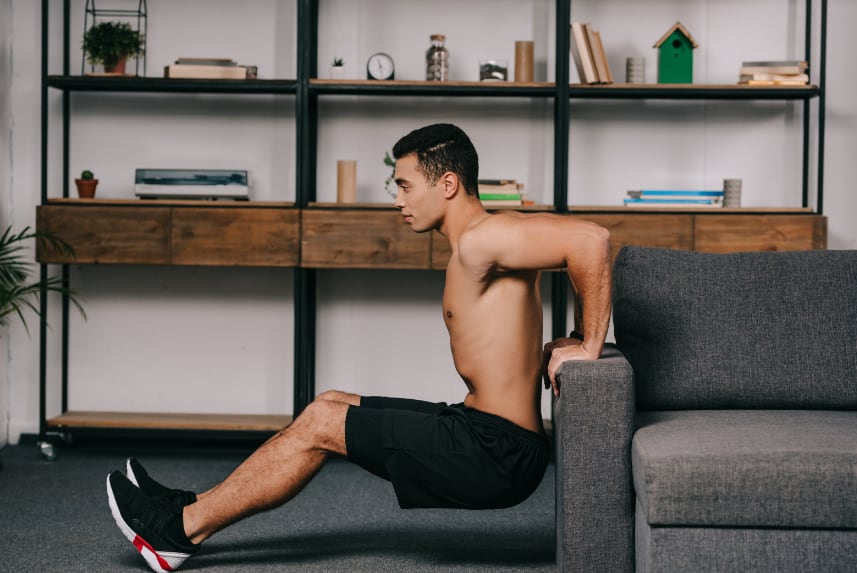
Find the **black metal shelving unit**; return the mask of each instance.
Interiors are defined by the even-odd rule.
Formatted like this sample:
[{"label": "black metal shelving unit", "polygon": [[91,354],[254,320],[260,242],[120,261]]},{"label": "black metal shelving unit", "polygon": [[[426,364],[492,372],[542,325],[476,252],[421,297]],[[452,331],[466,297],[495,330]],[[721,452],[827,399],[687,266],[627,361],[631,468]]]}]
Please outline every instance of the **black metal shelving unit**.
[{"label": "black metal shelving unit", "polygon": [[[602,99],[607,100],[758,100],[803,102],[803,207],[810,205],[809,178],[811,160],[810,103],[818,103],[816,212],[821,214],[823,202],[824,106],[827,0],[805,0],[805,59],[811,63],[814,32],[811,15],[817,1],[821,15],[818,29],[820,50],[817,86],[793,87],[623,85],[601,86],[570,85],[570,44],[571,0],[555,0],[555,83],[493,85],[470,82],[433,83],[413,82],[318,81],[319,0],[297,0],[297,78],[247,81],[146,78],[87,77],[70,75],[69,58],[70,0],[63,0],[63,74],[49,75],[49,12],[52,0],[42,0],[42,21],[41,204],[48,203],[48,92],[52,89],[62,91],[63,124],[62,197],[69,196],[69,99],[72,92],[193,93],[294,96],[296,123],[296,207],[303,210],[316,200],[316,170],[320,97],[354,96],[379,97],[428,97],[541,98],[553,100],[554,172],[554,212],[568,214],[569,194],[571,108],[576,100]],[[315,395],[317,270],[298,266],[294,271],[295,322],[294,368],[294,415],[300,413]],[[562,336],[567,332],[566,317],[569,294],[568,279],[560,273],[551,273],[553,336]],[[47,300],[42,292],[40,335],[40,443],[47,443],[46,408]],[[68,300],[62,302],[62,410],[67,410],[68,366]],[[62,274],[68,285],[68,267],[63,265]],[[42,277],[47,276],[47,265],[41,264]]]}]

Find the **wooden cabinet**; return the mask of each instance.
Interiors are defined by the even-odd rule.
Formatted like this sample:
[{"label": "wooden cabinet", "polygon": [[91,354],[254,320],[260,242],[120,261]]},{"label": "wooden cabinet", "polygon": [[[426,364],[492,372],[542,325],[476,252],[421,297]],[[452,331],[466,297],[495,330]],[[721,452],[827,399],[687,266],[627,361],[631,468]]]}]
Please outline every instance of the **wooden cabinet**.
[{"label": "wooden cabinet", "polygon": [[414,232],[402,220],[399,212],[389,209],[322,209],[311,208],[301,211],[301,266],[308,268],[425,269],[429,268],[431,248],[431,237],[429,233],[419,234]]},{"label": "wooden cabinet", "polygon": [[50,233],[65,241],[74,251],[74,259],[41,242],[37,243],[37,260],[42,263],[64,264],[73,262],[81,264],[170,264],[170,210],[165,208],[145,207],[126,208],[113,206],[93,206],[84,208],[70,205],[42,205],[37,208],[37,228],[39,232]]},{"label": "wooden cabinet", "polygon": [[694,250],[716,253],[747,251],[773,251],[827,249],[827,217],[810,213],[797,215],[781,214],[750,214],[713,216],[705,217],[696,215],[694,226]]},{"label": "wooden cabinet", "polygon": [[176,208],[171,209],[171,264],[227,266],[243,266],[288,267],[297,266],[299,259],[299,212],[292,208],[245,208],[241,207],[215,208]]},{"label": "wooden cabinet", "polygon": [[603,226],[611,231],[611,250],[614,258],[623,246],[641,246],[691,250],[703,252],[722,253],[748,251],[772,251],[826,249],[827,245],[827,217],[798,208],[795,213],[782,213],[747,209],[697,213],[598,213],[576,212],[575,215]]},{"label": "wooden cabinet", "polygon": [[136,264],[281,267],[298,265],[299,256],[299,211],[286,207],[206,207],[165,204],[159,206],[143,205],[130,202],[73,202],[66,204],[48,204],[37,207],[37,231],[51,233],[68,243],[75,252],[74,259],[46,245],[38,245],[37,258],[41,263],[68,264]]}]

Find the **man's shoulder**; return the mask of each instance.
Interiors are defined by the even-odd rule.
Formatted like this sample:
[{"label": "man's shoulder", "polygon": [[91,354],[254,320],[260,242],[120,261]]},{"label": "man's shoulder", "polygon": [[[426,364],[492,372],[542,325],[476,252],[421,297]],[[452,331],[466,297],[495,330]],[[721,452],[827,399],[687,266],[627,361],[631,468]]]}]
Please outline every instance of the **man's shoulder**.
[{"label": "man's shoulder", "polygon": [[526,215],[513,211],[492,213],[471,225],[460,235],[458,243],[458,259],[463,266],[482,270],[496,265],[502,253],[512,251],[521,246],[520,241],[525,239],[528,222]]}]

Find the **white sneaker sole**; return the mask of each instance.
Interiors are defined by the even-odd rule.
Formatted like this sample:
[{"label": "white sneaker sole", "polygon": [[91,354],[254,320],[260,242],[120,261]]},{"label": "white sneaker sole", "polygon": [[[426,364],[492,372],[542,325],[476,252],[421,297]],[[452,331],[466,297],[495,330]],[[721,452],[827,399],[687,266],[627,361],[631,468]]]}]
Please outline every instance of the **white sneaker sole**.
[{"label": "white sneaker sole", "polygon": [[168,573],[178,568],[190,555],[185,553],[175,552],[158,552],[146,541],[135,532],[125,521],[120,512],[111,487],[108,475],[107,482],[108,502],[115,522],[122,533],[134,546],[145,560],[152,570],[158,573]]},{"label": "white sneaker sole", "polygon": [[126,476],[136,487],[140,488],[137,478],[134,473],[132,467],[130,463],[130,457],[126,461]]}]

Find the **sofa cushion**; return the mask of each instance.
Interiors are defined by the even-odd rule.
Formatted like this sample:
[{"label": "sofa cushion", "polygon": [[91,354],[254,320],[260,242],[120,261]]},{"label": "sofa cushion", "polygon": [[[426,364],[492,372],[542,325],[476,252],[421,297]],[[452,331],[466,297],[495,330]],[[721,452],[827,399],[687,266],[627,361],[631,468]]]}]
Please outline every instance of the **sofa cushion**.
[{"label": "sofa cushion", "polygon": [[857,528],[857,412],[782,410],[700,410],[650,412],[639,414],[639,426],[632,443],[633,481],[638,500],[648,523],[653,525],[832,528]]},{"label": "sofa cushion", "polygon": [[758,252],[729,254],[712,254],[660,249],[626,247],[618,254],[614,270],[614,330],[617,344],[634,368],[638,410],[712,408],[812,408],[857,409],[857,251]]}]

